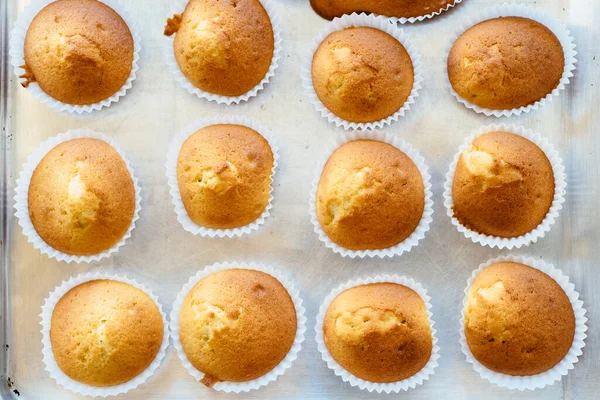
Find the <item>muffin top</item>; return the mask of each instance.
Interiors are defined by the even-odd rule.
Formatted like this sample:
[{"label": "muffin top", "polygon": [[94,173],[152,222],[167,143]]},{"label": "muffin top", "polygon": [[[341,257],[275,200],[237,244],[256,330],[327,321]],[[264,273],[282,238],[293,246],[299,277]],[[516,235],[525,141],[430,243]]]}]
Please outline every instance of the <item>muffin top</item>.
[{"label": "muffin top", "polygon": [[274,34],[269,16],[259,0],[234,0],[230,1],[210,0],[190,0],[182,15],[175,15],[173,19],[169,19],[164,33],[169,36],[176,32],[174,43],[175,58],[183,74],[199,89],[222,96],[239,96],[249,91],[262,81],[270,67],[274,51]]},{"label": "muffin top", "polygon": [[182,201],[189,216],[196,224],[210,228],[227,229],[239,227],[249,224],[259,218],[267,206],[270,196],[271,177],[274,160],[272,149],[265,138],[249,127],[232,124],[219,124],[202,128],[188,138],[182,146],[177,160],[177,177]]},{"label": "muffin top", "polygon": [[513,133],[499,131],[484,134],[476,138],[470,147],[460,155],[456,168],[452,190],[454,217],[467,228],[482,234],[508,238],[521,236],[536,228],[544,219],[552,204],[555,189],[552,165],[543,151],[536,144],[521,136]]},{"label": "muffin top", "polygon": [[246,269],[229,269],[213,273],[200,280],[185,297],[180,311],[179,330],[181,345],[188,359],[194,367],[206,375],[201,382],[210,387],[221,381],[230,381],[239,382],[252,380],[264,375],[270,371],[282,361],[290,350],[295,338],[297,325],[295,305],[285,287],[276,279],[267,273]]},{"label": "muffin top", "polygon": [[88,385],[101,387],[117,385],[129,381],[141,373],[152,363],[160,348],[163,340],[164,322],[157,306],[146,293],[126,283],[112,280],[93,280],[81,284],[68,291],[57,303],[52,313],[50,333],[50,338],[54,357],[60,369],[73,380]]},{"label": "muffin top", "polygon": [[25,70],[23,87],[35,81],[46,94],[64,103],[82,105],[96,103],[108,98],[117,92],[126,82],[132,69],[134,46],[132,35],[126,23],[112,8],[97,0],[57,0],[44,7],[31,22],[26,35],[24,47]]},{"label": "muffin top", "polygon": [[373,140],[356,140],[346,143],[335,150],[326,163],[320,178],[317,190],[316,209],[317,217],[322,228],[332,241],[343,247],[354,250],[379,249],[390,247],[402,242],[416,229],[422,217],[425,202],[424,185],[420,172],[412,160],[400,150],[390,144]]},{"label": "muffin top", "polygon": [[500,373],[517,376],[529,376],[545,372],[559,363],[570,349],[575,333],[575,315],[568,297],[558,283],[548,275],[534,268],[514,262],[501,262],[485,268],[473,281],[467,295],[467,304],[464,315],[465,323],[464,327],[467,343],[474,357],[487,368]]},{"label": "muffin top", "polygon": [[432,335],[425,304],[419,295],[411,289],[399,284],[387,282],[361,285],[348,289],[337,296],[329,306],[326,313],[323,326],[324,342],[332,357],[344,368],[354,375],[362,379],[379,383],[396,382],[413,376],[425,366],[429,360],[432,352]]},{"label": "muffin top", "polygon": [[127,231],[132,221],[135,208],[135,194],[133,182],[125,163],[116,150],[102,139],[80,138],[64,142],[51,149],[43,158],[33,172],[28,191],[28,208],[31,221],[36,231],[45,242],[56,250],[73,255],[93,255],[108,249],[117,243]]},{"label": "muffin top", "polygon": [[399,110],[410,95],[414,81],[414,73],[411,58],[402,44],[392,36],[378,29],[367,27],[353,27],[332,33],[324,39],[314,54],[312,62],[312,79],[315,92],[323,104],[333,113],[344,120],[361,123],[372,122],[387,118]]},{"label": "muffin top", "polygon": [[450,5],[454,4],[456,0],[351,0],[310,0],[312,7],[318,14],[327,19],[332,19],[336,17],[340,17],[344,14],[350,14],[354,12],[367,12],[390,17],[406,18],[415,17],[431,14],[447,8]]},{"label": "muffin top", "polygon": [[532,104],[548,95],[558,86],[564,70],[564,54],[561,44],[552,31],[540,23],[530,19],[519,17],[500,17],[481,22],[470,28],[461,35],[452,46],[447,62],[448,75],[453,88],[464,99],[478,106],[497,110],[518,108]]}]

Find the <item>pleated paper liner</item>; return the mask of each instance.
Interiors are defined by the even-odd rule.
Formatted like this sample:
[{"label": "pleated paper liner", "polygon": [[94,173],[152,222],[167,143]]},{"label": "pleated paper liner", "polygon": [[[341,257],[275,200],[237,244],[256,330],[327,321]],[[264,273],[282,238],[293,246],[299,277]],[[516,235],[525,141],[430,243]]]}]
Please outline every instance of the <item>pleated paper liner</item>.
[{"label": "pleated paper liner", "polygon": [[219,382],[212,386],[214,390],[230,393],[240,393],[258,389],[274,381],[292,366],[298,355],[305,337],[306,325],[305,309],[299,292],[288,278],[277,270],[264,264],[250,263],[227,262],[214,264],[205,268],[190,278],[179,293],[174,303],[170,316],[171,336],[179,357],[187,371],[198,381],[204,379],[204,373],[195,368],[187,358],[180,341],[179,332],[179,315],[184,299],[191,289],[203,278],[217,272],[230,269],[246,269],[260,271],[268,274],[275,278],[282,284],[289,294],[294,304],[296,310],[297,324],[296,334],[293,345],[284,359],[274,368],[266,374],[258,378],[244,382]]},{"label": "pleated paper liner", "polygon": [[[587,328],[586,324],[587,320],[585,316],[586,311],[583,307],[583,303],[579,298],[579,294],[575,290],[574,285],[569,282],[569,278],[561,271],[539,259],[521,256],[506,256],[493,259],[481,265],[471,275],[467,282],[460,322],[460,339],[461,349],[467,360],[481,377],[498,386],[516,390],[532,390],[554,384],[567,375],[582,354],[585,341]],[[482,365],[472,354],[467,344],[464,329],[464,315],[467,305],[467,294],[475,277],[486,268],[500,262],[513,262],[523,264],[539,270],[553,278],[562,288],[571,302],[575,316],[575,335],[570,349],[565,357],[555,366],[546,372],[531,376],[514,376],[493,371]]]},{"label": "pleated paper liner", "polygon": [[[301,69],[302,86],[311,103],[319,114],[338,127],[342,127],[346,130],[355,130],[380,129],[404,116],[419,95],[423,78],[421,57],[416,48],[402,29],[391,23],[389,19],[381,16],[358,14],[354,13],[330,21],[326,26],[314,39],[308,52],[309,56],[303,59]],[[312,65],[313,55],[326,37],[332,33],[352,27],[361,27],[363,26],[376,28],[392,36],[402,44],[408,53],[412,61],[414,73],[414,81],[411,93],[401,108],[389,117],[378,121],[366,123],[358,123],[345,120],[335,115],[321,102],[314,89],[312,78]]]},{"label": "pleated paper liner", "polygon": [[[479,128],[471,134],[459,148],[458,152],[455,156],[446,177],[443,195],[447,214],[451,219],[452,224],[466,237],[483,246],[512,249],[530,245],[545,236],[557,219],[565,199],[567,184],[565,170],[561,157],[548,140],[537,133],[519,126],[503,124],[493,124]],[[486,133],[500,131],[513,133],[530,140],[543,150],[552,166],[555,182],[555,188],[554,197],[550,208],[544,220],[533,230],[521,236],[513,238],[504,238],[478,233],[462,225],[454,215],[453,206],[452,187],[457,164],[461,154],[468,149],[475,138]]]},{"label": "pleated paper liner", "polygon": [[[435,335],[437,331],[434,327],[433,315],[431,309],[430,298],[427,294],[427,290],[419,283],[404,276],[400,276],[395,275],[381,275],[349,281],[332,290],[320,306],[315,328],[317,346],[322,358],[330,369],[345,382],[370,392],[385,393],[396,393],[413,389],[422,384],[434,374],[434,370],[438,365],[440,348],[437,344],[438,340]],[[391,282],[405,286],[415,291],[421,298],[425,304],[432,335],[432,352],[429,360],[425,366],[413,376],[400,381],[388,383],[376,383],[359,378],[342,367],[330,354],[324,342],[323,327],[325,315],[330,304],[339,294],[350,288],[362,285],[381,282]]]},{"label": "pleated paper liner", "polygon": [[[271,131],[267,128],[251,118],[234,115],[199,119],[189,124],[172,140],[167,154],[166,167],[166,174],[177,218],[185,230],[197,235],[222,238],[227,237],[231,238],[249,234],[259,229],[267,220],[273,205],[274,178],[278,167],[279,148]],[[195,223],[189,216],[182,201],[177,178],[177,161],[182,145],[190,136],[200,129],[214,124],[233,124],[246,126],[256,131],[267,140],[273,153],[273,163],[268,204],[260,216],[250,224],[241,227],[230,229],[216,229],[204,227]]]},{"label": "pleated paper liner", "polygon": [[[282,30],[278,24],[278,20],[274,5],[270,0],[259,0],[270,18],[274,37],[274,50],[270,67],[262,81],[249,91],[239,96],[222,96],[202,90],[194,85],[182,72],[175,58],[173,42],[176,34],[170,37],[165,37],[165,44],[163,50],[164,59],[171,73],[175,79],[184,89],[200,98],[215,102],[229,105],[247,101],[257,95],[273,77],[278,66],[282,50]],[[183,13],[189,1],[190,0],[174,0],[171,4],[169,15],[164,19],[170,18],[174,15]]]},{"label": "pleated paper liner", "polygon": [[532,104],[508,110],[498,110],[480,107],[461,97],[453,88],[449,79],[446,66],[444,64],[444,76],[448,87],[453,96],[466,107],[487,116],[503,117],[526,114],[552,101],[553,97],[557,97],[570,81],[574,74],[576,59],[575,43],[570,31],[558,20],[552,17],[540,9],[528,5],[511,3],[504,3],[489,8],[467,18],[467,21],[458,28],[453,36],[448,39],[448,46],[443,59],[446,62],[454,42],[468,29],[480,22],[498,17],[517,16],[532,19],[544,25],[553,32],[560,42],[564,53],[564,66],[563,73],[558,86],[544,97]]},{"label": "pleated paper liner", "polygon": [[[130,74],[124,85],[118,91],[108,98],[96,103],[85,105],[80,105],[68,104],[55,99],[44,92],[37,83],[33,82],[26,89],[43,103],[55,110],[72,114],[79,114],[90,113],[94,111],[98,111],[104,107],[108,107],[117,102],[126,95],[127,90],[131,88],[135,79],[138,68],[139,54],[141,50],[141,39],[136,22],[127,11],[122,0],[98,0],[110,7],[121,16],[126,23],[132,35],[134,46],[133,62]],[[30,24],[37,14],[46,6],[57,0],[31,0],[19,16],[11,33],[10,42],[10,54],[11,64],[17,77],[23,74],[24,70],[20,67],[25,64],[24,55],[24,46],[26,34]]]},{"label": "pleated paper liner", "polygon": [[[141,210],[141,189],[130,162],[124,151],[114,139],[88,129],[75,129],[60,134],[45,141],[29,155],[16,182],[15,201],[16,216],[24,234],[36,249],[52,258],[69,263],[89,263],[109,257],[118,251],[126,242],[130,238]],[[133,182],[135,194],[135,209],[131,223],[127,231],[119,241],[111,248],[94,255],[78,256],[62,252],[48,245],[37,233],[30,218],[28,207],[28,192],[32,176],[35,169],[46,154],[60,143],[79,138],[92,138],[101,140],[113,147],[124,161]]]},{"label": "pleated paper liner", "polygon": [[[372,258],[377,257],[381,258],[399,256],[417,246],[420,240],[424,239],[426,233],[429,229],[432,221],[433,207],[431,177],[424,159],[417,150],[400,138],[392,134],[379,131],[353,131],[337,137],[325,147],[325,157],[318,163],[313,180],[309,201],[309,212],[314,229],[325,246],[344,257],[357,258]],[[389,248],[372,250],[353,250],[347,249],[333,242],[324,231],[319,223],[316,211],[316,198],[319,181],[324,167],[331,154],[343,144],[360,139],[369,139],[384,142],[392,145],[407,155],[417,167],[423,180],[425,192],[425,203],[423,213],[420,221],[413,233],[400,243]]]},{"label": "pleated paper liner", "polygon": [[[169,341],[169,325],[161,304],[155,295],[143,285],[132,279],[115,274],[96,272],[89,272],[72,277],[55,288],[45,300],[40,316],[42,329],[43,359],[46,370],[59,385],[66,389],[79,394],[95,397],[104,397],[120,395],[136,388],[148,380],[156,372],[165,356]],[[55,360],[50,339],[50,333],[52,314],[57,302],[71,289],[81,284],[93,280],[112,280],[126,283],[144,292],[151,298],[158,308],[161,315],[164,327],[162,344],[156,356],[150,365],[142,372],[131,380],[121,384],[107,387],[99,387],[87,385],[76,381],[67,376],[59,367]]]}]

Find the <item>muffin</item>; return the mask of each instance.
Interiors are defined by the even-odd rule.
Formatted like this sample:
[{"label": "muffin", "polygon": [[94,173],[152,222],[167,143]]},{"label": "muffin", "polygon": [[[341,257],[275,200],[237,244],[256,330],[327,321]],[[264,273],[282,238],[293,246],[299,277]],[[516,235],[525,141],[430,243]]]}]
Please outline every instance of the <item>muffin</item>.
[{"label": "muffin", "polygon": [[432,355],[432,333],[425,304],[419,295],[411,289],[399,284],[387,282],[361,285],[348,289],[337,296],[329,306],[325,315],[323,327],[324,342],[331,356],[345,369],[359,378],[373,382],[382,383],[394,382],[406,379],[416,374],[426,365]]},{"label": "muffin", "polygon": [[464,99],[480,107],[497,110],[512,109],[530,105],[540,100],[553,91],[559,85],[564,69],[564,53],[560,42],[550,29],[540,23],[530,19],[519,17],[499,17],[478,23],[463,33],[452,46],[447,62],[447,69],[450,82],[457,94]]},{"label": "muffin", "polygon": [[315,91],[324,106],[337,116],[350,122],[365,123],[379,121],[392,115],[400,109],[408,98],[412,90],[414,81],[414,73],[412,61],[404,46],[392,36],[378,29],[364,27],[353,27],[332,33],[324,39],[315,52],[312,62],[312,80]]},{"label": "muffin", "polygon": [[52,313],[50,332],[50,340],[54,357],[59,368],[70,378],[82,384],[99,387],[113,386],[129,381],[141,373],[152,363],[159,351],[163,340],[164,322],[157,306],[146,293],[128,284],[119,281],[102,279],[85,282],[69,290],[57,303]]},{"label": "muffin", "polygon": [[481,234],[506,238],[514,238],[525,234],[533,230],[544,220],[553,202],[555,187],[552,165],[543,151],[536,144],[521,136],[513,133],[498,131],[484,134],[474,139],[471,146],[459,156],[452,187],[453,208],[454,216],[464,227]]},{"label": "muffin", "polygon": [[44,241],[53,248],[64,253],[81,256],[97,254],[114,246],[126,233],[132,221],[135,209],[135,194],[133,182],[124,160],[114,148],[102,140],[87,138],[80,138],[61,143],[49,151],[43,158],[33,172],[28,190],[28,209],[30,218],[35,230]]},{"label": "muffin", "polygon": [[221,381],[243,382],[258,378],[266,374],[278,365],[285,357],[291,348],[296,335],[297,323],[295,306],[285,287],[276,279],[267,273],[248,269],[227,269],[209,275],[200,280],[187,294],[182,304],[179,316],[179,334],[182,347],[187,358],[194,367],[206,375],[201,382],[210,387]]},{"label": "muffin", "polygon": [[64,103],[79,105],[93,104],[111,97],[125,84],[130,75],[134,54],[134,44],[132,35],[126,23],[112,8],[97,0],[57,0],[44,7],[33,19],[26,34],[24,46],[25,74],[20,77],[26,80],[21,84],[25,87],[35,81],[46,94]]},{"label": "muffin", "polygon": [[336,17],[340,17],[344,14],[350,14],[354,12],[367,12],[390,17],[405,18],[415,17],[427,15],[447,9],[449,5],[454,5],[455,0],[356,0],[309,0],[313,8],[321,17],[331,20]]},{"label": "muffin", "polygon": [[265,138],[251,128],[242,125],[228,124],[218,124],[202,128],[188,138],[181,147],[177,162],[177,179],[182,201],[191,220],[198,225],[215,229],[230,229],[245,226],[259,218],[269,203],[274,157],[271,147]]},{"label": "muffin", "polygon": [[416,229],[423,215],[425,200],[424,184],[419,170],[412,160],[400,150],[390,144],[373,140],[356,140],[346,143],[335,150],[326,163],[319,181],[316,196],[316,212],[318,220],[323,230],[331,240],[340,246],[353,250],[381,249],[393,246],[403,241]]},{"label": "muffin", "polygon": [[259,0],[238,0],[230,1],[208,0],[190,0],[183,13],[168,20],[164,34],[170,36],[176,33],[174,41],[174,50],[175,58],[182,72],[195,86],[204,91],[223,96],[239,96],[249,91],[261,82],[270,68],[274,51],[274,34],[269,16]]},{"label": "muffin", "polygon": [[466,341],[473,356],[487,368],[499,373],[517,376],[529,376],[545,372],[557,365],[567,354],[573,342],[575,331],[575,315],[569,299],[558,283],[548,275],[530,266],[512,262],[501,262],[487,267],[476,276],[468,290],[466,307],[464,313],[464,326]]}]

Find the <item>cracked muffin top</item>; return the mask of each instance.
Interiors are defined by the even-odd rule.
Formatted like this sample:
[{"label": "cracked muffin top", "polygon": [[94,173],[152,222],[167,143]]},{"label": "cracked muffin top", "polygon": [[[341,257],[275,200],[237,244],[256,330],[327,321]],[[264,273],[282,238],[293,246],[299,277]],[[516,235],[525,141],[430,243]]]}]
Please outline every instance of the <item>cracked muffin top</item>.
[{"label": "cracked muffin top", "polygon": [[529,376],[545,372],[559,363],[568,352],[573,342],[575,331],[575,315],[569,299],[558,283],[544,272],[523,264],[511,262],[501,262],[487,267],[476,276],[468,290],[467,303],[464,314],[464,326],[467,343],[474,357],[487,368],[500,373],[517,376]]},{"label": "cracked muffin top", "polygon": [[315,11],[324,18],[329,19],[340,17],[344,14],[350,14],[354,12],[367,12],[390,17],[407,18],[428,15],[445,9],[450,5],[454,4],[456,0],[310,0],[311,5]]},{"label": "cracked muffin top", "polygon": [[432,335],[425,304],[419,295],[408,287],[394,283],[387,282],[361,285],[348,289],[337,296],[328,307],[323,324],[324,342],[332,357],[344,368],[359,378],[378,383],[396,382],[413,376],[423,368],[429,360],[432,352]]},{"label": "cracked muffin top", "polygon": [[274,158],[272,150],[267,140],[257,132],[247,126],[231,124],[218,124],[202,128],[188,138],[181,147],[177,163],[177,178],[183,204],[191,220],[198,225],[215,229],[229,229],[245,226],[259,218],[267,206],[270,196]]},{"label": "cracked muffin top", "polygon": [[90,255],[97,254],[114,246],[127,231],[133,218],[135,207],[135,192],[133,182],[124,160],[114,148],[102,140],[87,138],[80,138],[64,142],[51,149],[43,158],[33,172],[28,191],[28,208],[31,221],[36,231],[45,242],[56,250],[73,255]]},{"label": "cracked muffin top", "polygon": [[176,60],[182,72],[195,86],[204,91],[223,96],[239,96],[249,91],[261,82],[270,68],[274,51],[274,36],[273,29],[269,16],[259,0],[190,0],[183,13],[168,19],[164,34],[168,36],[176,34],[174,41],[174,52]]},{"label": "cracked muffin top", "polygon": [[152,362],[158,353],[163,340],[164,322],[157,306],[146,293],[126,283],[112,280],[93,280],[81,284],[68,291],[57,303],[52,313],[50,333],[50,338],[54,357],[60,369],[73,380],[88,385],[102,387],[117,385],[129,381],[145,370]]},{"label": "cracked muffin top", "polygon": [[27,87],[32,82],[36,82],[46,94],[64,103],[80,105],[97,103],[110,97],[118,91],[126,82],[132,69],[134,47],[132,35],[124,20],[110,7],[97,0],[57,0],[43,8],[31,22],[26,35],[24,47],[25,70],[23,86]]},{"label": "cracked muffin top", "polygon": [[346,143],[335,150],[326,163],[318,183],[316,205],[316,213],[323,230],[333,242],[345,248],[355,250],[380,249],[391,247],[405,240],[417,227],[422,217],[425,201],[424,184],[419,170],[412,160],[404,153],[390,144],[373,140],[357,140]]},{"label": "cracked muffin top", "polygon": [[559,85],[564,69],[564,54],[561,44],[552,31],[540,23],[530,19],[519,17],[500,17],[481,22],[470,28],[461,35],[452,46],[447,62],[447,72],[453,88],[464,99],[480,107],[498,110],[517,108],[535,103],[549,94]]},{"label": "cracked muffin top", "polygon": [[353,27],[332,33],[324,39],[314,54],[312,62],[312,79],[315,92],[323,104],[335,115],[350,122],[363,123],[379,121],[392,115],[402,107],[412,91],[414,80],[413,64],[409,55],[403,45],[392,36],[380,30],[369,27]]},{"label": "cracked muffin top", "polygon": [[508,238],[521,236],[533,230],[543,221],[551,206],[554,197],[555,183],[552,166],[545,153],[536,144],[521,136],[513,133],[499,131],[484,134],[476,138],[470,147],[460,155],[456,168],[452,189],[454,217],[467,228],[482,234]]},{"label": "cracked muffin top", "polygon": [[194,367],[206,375],[201,382],[210,387],[221,381],[243,382],[258,378],[269,372],[283,360],[291,348],[296,335],[297,323],[295,306],[285,287],[273,276],[257,270],[233,268],[213,273],[203,278],[189,291],[184,300],[180,311],[179,330],[181,345],[188,359]]}]

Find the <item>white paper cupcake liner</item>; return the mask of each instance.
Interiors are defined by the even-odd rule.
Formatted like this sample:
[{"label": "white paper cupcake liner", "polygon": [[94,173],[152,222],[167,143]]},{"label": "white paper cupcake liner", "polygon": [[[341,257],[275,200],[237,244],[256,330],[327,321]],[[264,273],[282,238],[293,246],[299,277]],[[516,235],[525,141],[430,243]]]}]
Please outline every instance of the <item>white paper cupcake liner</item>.
[{"label": "white paper cupcake liner", "polygon": [[270,275],[278,280],[288,292],[295,306],[297,321],[296,335],[293,344],[285,358],[274,368],[264,375],[256,379],[244,382],[219,382],[212,386],[214,390],[230,393],[246,392],[257,389],[274,381],[291,367],[298,354],[305,337],[306,327],[305,309],[299,292],[285,275],[273,268],[262,264],[238,262],[229,262],[225,263],[218,263],[208,266],[190,278],[179,293],[173,305],[170,317],[171,336],[179,357],[187,371],[198,381],[202,380],[205,374],[195,368],[187,358],[180,341],[179,332],[179,316],[183,301],[191,289],[203,278],[217,272],[229,269],[245,269],[261,271]]},{"label": "white paper cupcake liner", "polygon": [[[583,307],[583,301],[579,300],[579,294],[567,276],[563,275],[562,271],[541,260],[522,256],[506,256],[493,259],[481,265],[471,275],[467,282],[460,323],[460,339],[461,349],[467,360],[481,377],[498,386],[520,391],[541,388],[561,380],[562,376],[566,376],[574,366],[582,352],[585,342],[587,328],[586,323],[588,319],[585,315],[586,311]],[[475,277],[486,268],[500,262],[513,262],[530,266],[543,272],[555,280],[565,292],[571,303],[575,316],[575,335],[570,349],[565,357],[555,366],[546,372],[531,376],[514,376],[495,372],[482,365],[472,354],[466,340],[464,328],[464,315],[467,305],[467,299],[468,291]]]},{"label": "white paper cupcake liner", "polygon": [[570,32],[559,20],[552,17],[540,9],[528,5],[511,3],[503,3],[484,10],[478,14],[467,19],[465,23],[457,29],[455,33],[450,39],[443,60],[447,60],[452,47],[457,39],[468,29],[480,22],[498,17],[517,16],[532,19],[544,25],[553,32],[560,42],[563,49],[565,62],[562,76],[557,87],[543,98],[530,105],[508,110],[498,110],[480,107],[461,97],[453,88],[450,82],[446,65],[444,75],[448,87],[453,96],[466,107],[484,115],[497,117],[519,115],[535,110],[549,102],[563,90],[570,81],[574,74],[576,59],[575,42]]},{"label": "white paper cupcake liner", "polygon": [[[62,133],[43,142],[28,156],[16,182],[15,201],[16,216],[24,234],[36,249],[52,258],[69,263],[88,263],[106,258],[117,252],[120,247],[124,245],[131,234],[139,217],[139,213],[141,209],[141,190],[130,162],[122,148],[111,138],[103,134],[87,129],[76,129]],[[133,182],[135,193],[135,209],[131,223],[127,231],[119,241],[112,247],[97,254],[85,256],[72,255],[60,251],[48,245],[39,235],[35,229],[30,218],[28,207],[28,191],[33,172],[44,156],[52,149],[61,143],[77,138],[92,138],[102,140],[113,147],[124,161]]]},{"label": "white paper cupcake liner", "polygon": [[[229,105],[247,101],[258,94],[271,79],[275,75],[275,71],[278,67],[281,56],[282,48],[282,31],[278,24],[278,20],[273,3],[269,0],[259,0],[266,11],[270,19],[273,31],[274,39],[274,49],[270,67],[262,81],[249,91],[239,96],[223,96],[202,90],[194,85],[182,72],[175,58],[173,44],[176,33],[169,37],[165,36],[165,43],[163,51],[164,58],[169,70],[179,84],[191,94],[195,95],[199,98],[217,102],[219,104],[225,104]],[[190,0],[173,0],[169,13],[166,19],[176,14],[182,14]]]},{"label": "white paper cupcake liner", "polygon": [[[79,394],[95,397],[103,397],[114,396],[125,393],[136,388],[145,382],[156,372],[165,356],[166,350],[169,344],[169,328],[167,318],[157,297],[143,285],[124,276],[98,272],[88,272],[71,278],[55,288],[45,300],[40,316],[42,329],[43,359],[46,370],[59,385],[66,389]],[[162,344],[156,356],[150,365],[141,373],[129,381],[118,385],[107,387],[97,387],[84,384],[71,379],[60,369],[55,360],[50,339],[50,331],[52,314],[57,303],[69,290],[81,284],[93,280],[112,280],[126,283],[146,293],[157,306],[162,317],[164,327]]]},{"label": "white paper cupcake liner", "polygon": [[[341,284],[330,292],[321,305],[317,316],[315,329],[317,346],[322,358],[330,369],[345,382],[371,392],[399,393],[401,391],[406,391],[410,388],[414,389],[417,385],[421,385],[434,374],[434,370],[438,365],[440,347],[437,344],[436,331],[432,317],[430,298],[427,294],[427,290],[419,283],[405,276],[391,275],[386,275],[357,279]],[[426,365],[414,375],[401,381],[386,383],[376,383],[359,378],[345,369],[332,357],[327,348],[324,341],[323,326],[326,312],[332,301],[340,294],[349,288],[367,284],[382,282],[390,282],[399,284],[414,290],[421,298],[425,304],[432,335],[432,350],[430,358]]]},{"label": "white paper cupcake liner", "polygon": [[408,17],[410,18],[403,17],[399,18],[397,17],[388,17],[394,23],[398,23],[403,24],[410,23],[421,22],[427,19],[430,19],[441,14],[441,13],[449,10],[457,5],[463,1],[461,0],[455,0],[454,3],[449,4],[444,7],[440,7],[438,10],[431,13],[415,17]]},{"label": "white paper cupcake liner", "polygon": [[[447,214],[451,219],[453,225],[466,237],[483,246],[512,249],[530,245],[546,235],[557,218],[565,200],[566,188],[567,184],[565,170],[561,157],[548,140],[537,133],[519,126],[503,124],[493,124],[479,128],[470,135],[460,147],[451,164],[446,177],[443,196]],[[552,166],[555,182],[554,197],[550,209],[541,223],[533,230],[523,235],[513,238],[505,238],[481,234],[469,229],[460,223],[458,219],[454,217],[452,189],[455,172],[460,155],[467,150],[475,138],[487,132],[505,131],[519,135],[534,143],[544,151]]]},{"label": "white paper cupcake liner", "polygon": [[[433,206],[432,194],[430,181],[431,177],[424,159],[417,150],[400,138],[392,134],[376,130],[374,131],[360,131],[348,132],[344,135],[338,136],[327,146],[325,151],[326,155],[318,164],[316,169],[309,200],[309,212],[314,229],[325,246],[344,257],[356,258],[375,257],[383,258],[401,255],[417,246],[419,241],[423,239],[432,222]],[[318,185],[324,166],[334,151],[342,145],[360,139],[369,139],[384,142],[392,145],[407,155],[417,167],[423,180],[425,193],[425,201],[423,213],[420,222],[412,234],[399,244],[385,249],[369,250],[353,250],[347,249],[333,242],[323,230],[318,220],[316,209],[316,201]]]},{"label": "white paper cupcake liner", "polygon": [[[108,98],[96,103],[85,105],[76,105],[64,103],[55,99],[44,92],[36,82],[30,83],[27,89],[32,94],[53,109],[62,112],[81,114],[99,110],[104,107],[108,107],[113,103],[118,102],[132,86],[133,81],[136,79],[136,74],[139,68],[138,64],[139,56],[141,49],[141,38],[138,32],[137,24],[128,12],[122,0],[98,0],[110,7],[119,14],[126,23],[132,35],[134,46],[134,50],[132,68],[129,76],[125,83],[118,91]],[[28,28],[35,16],[47,5],[57,0],[31,0],[19,16],[11,33],[10,42],[10,57],[15,75],[18,77],[24,73],[24,70],[20,67],[25,64],[24,55],[24,43]],[[21,78],[17,79],[20,83]]]},{"label": "white paper cupcake liner", "polygon": [[[315,37],[308,52],[309,56],[303,59],[301,69],[302,86],[310,102],[319,113],[330,122],[334,123],[338,127],[342,127],[347,130],[363,130],[381,128],[398,120],[403,117],[418,96],[423,77],[421,57],[416,48],[410,41],[409,36],[405,34],[404,30],[393,24],[386,17],[354,13],[333,20]],[[312,63],[314,54],[326,37],[332,33],[352,27],[364,27],[362,26],[376,28],[392,36],[402,44],[408,53],[412,61],[414,73],[414,80],[413,87],[409,96],[401,108],[392,115],[382,120],[366,123],[359,123],[347,121],[335,115],[321,102],[314,89],[312,78]]]},{"label": "white paper cupcake liner", "polygon": [[[247,117],[234,115],[199,119],[187,125],[172,141],[169,147],[166,160],[166,174],[177,218],[185,230],[194,234],[213,238],[236,237],[258,230],[260,226],[265,224],[273,205],[274,178],[278,167],[279,147],[270,130],[252,119]],[[212,229],[196,224],[189,216],[182,201],[177,178],[177,161],[182,145],[190,136],[200,129],[215,124],[234,124],[246,126],[256,131],[267,140],[273,153],[273,163],[268,203],[264,211],[256,220],[249,224],[241,227],[230,229]]]}]

